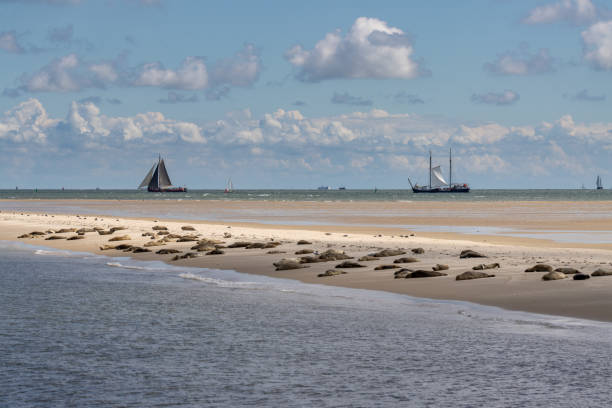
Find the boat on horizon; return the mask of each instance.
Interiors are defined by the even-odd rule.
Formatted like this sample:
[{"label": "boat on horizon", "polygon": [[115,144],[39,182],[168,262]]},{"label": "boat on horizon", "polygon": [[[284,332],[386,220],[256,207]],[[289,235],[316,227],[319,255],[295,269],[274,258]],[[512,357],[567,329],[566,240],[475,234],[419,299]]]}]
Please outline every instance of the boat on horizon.
[{"label": "boat on horizon", "polygon": [[146,187],[148,192],[187,192],[187,187],[177,187],[172,185],[163,159],[162,159],[160,154],[158,157],[158,162],[154,164],[137,189],[142,189]]},{"label": "boat on horizon", "polygon": [[230,177],[227,182],[226,187],[224,191],[224,193],[232,193],[233,191],[233,184],[231,178],[232,177]]},{"label": "boat on horizon", "polygon": [[326,190],[324,191],[330,190],[330,187],[328,186],[320,186],[316,189],[319,190]]},{"label": "boat on horizon", "polygon": [[426,186],[421,186],[417,184],[412,184],[410,178],[407,178],[414,193],[470,193],[470,187],[465,183],[452,183],[452,150],[449,148],[449,182],[447,183],[442,174],[441,168],[440,166],[432,167],[432,155],[430,150],[429,153],[429,184]]},{"label": "boat on horizon", "polygon": [[603,188],[602,180],[600,176],[598,175],[597,174],[596,183],[596,189],[598,190],[602,190]]}]

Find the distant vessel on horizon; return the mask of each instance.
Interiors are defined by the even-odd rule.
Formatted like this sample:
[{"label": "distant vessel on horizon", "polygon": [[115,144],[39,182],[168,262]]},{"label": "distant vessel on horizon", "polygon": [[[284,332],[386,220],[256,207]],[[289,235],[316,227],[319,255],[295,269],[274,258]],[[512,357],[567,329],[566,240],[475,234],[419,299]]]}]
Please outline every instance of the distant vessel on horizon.
[{"label": "distant vessel on horizon", "polygon": [[316,189],[319,190],[330,190],[330,187],[328,186],[320,186]]},{"label": "distant vessel on horizon", "polygon": [[187,192],[187,187],[176,187],[172,185],[167,172],[164,161],[159,154],[158,162],[154,164],[141,183],[138,188],[139,189],[146,187],[148,192]]},{"label": "distant vessel on horizon", "polygon": [[345,186],[341,186],[337,189],[342,191],[346,190],[346,187]]},{"label": "distant vessel on horizon", "polygon": [[602,180],[600,176],[598,175],[597,174],[596,183],[596,189],[598,190],[602,190],[603,188]]},{"label": "distant vessel on horizon", "polygon": [[233,191],[233,184],[231,178],[232,177],[230,177],[227,182],[226,187],[224,191],[224,193],[232,193]]},{"label": "distant vessel on horizon", "polygon": [[470,189],[468,185],[464,183],[462,184],[452,184],[452,150],[449,148],[449,182],[447,183],[443,177],[440,166],[432,167],[432,158],[431,151],[429,151],[429,184],[426,186],[420,186],[417,184],[413,185],[409,177],[408,180],[414,193],[469,193]]}]

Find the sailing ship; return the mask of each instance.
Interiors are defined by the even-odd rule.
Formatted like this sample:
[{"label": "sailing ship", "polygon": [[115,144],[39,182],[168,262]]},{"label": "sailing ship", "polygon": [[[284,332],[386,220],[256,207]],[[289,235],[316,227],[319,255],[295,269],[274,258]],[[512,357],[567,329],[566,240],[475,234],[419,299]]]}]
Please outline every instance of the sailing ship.
[{"label": "sailing ship", "polygon": [[596,183],[596,189],[598,190],[602,190],[603,188],[602,180],[600,176],[598,175],[597,174]]},{"label": "sailing ship", "polygon": [[231,178],[229,178],[227,182],[226,187],[224,191],[224,193],[232,193],[233,191],[233,184]]},{"label": "sailing ship", "polygon": [[163,159],[159,155],[158,162],[154,164],[137,189],[142,189],[146,187],[148,192],[187,192],[187,187],[176,187],[172,185]]},{"label": "sailing ship", "polygon": [[413,185],[409,177],[408,180],[414,193],[466,193],[470,192],[470,187],[464,183],[452,183],[452,150],[449,149],[449,182],[447,183],[442,174],[441,167],[437,166],[432,168],[432,159],[431,150],[429,153],[429,184],[426,186],[420,186],[417,184]]}]

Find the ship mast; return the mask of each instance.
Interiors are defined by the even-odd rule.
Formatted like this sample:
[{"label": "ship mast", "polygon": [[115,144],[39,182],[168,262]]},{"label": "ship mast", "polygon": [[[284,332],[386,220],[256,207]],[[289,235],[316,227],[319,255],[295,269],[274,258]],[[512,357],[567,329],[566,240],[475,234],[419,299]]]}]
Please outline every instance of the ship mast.
[{"label": "ship mast", "polygon": [[158,163],[157,180],[157,185],[161,190],[160,181],[160,172],[159,168],[161,161],[161,154],[158,153]]},{"label": "ship mast", "polygon": [[431,191],[431,174],[432,164],[432,160],[431,149],[429,152],[429,188]]},{"label": "ship mast", "polygon": [[452,148],[449,148],[449,187],[452,187]]}]

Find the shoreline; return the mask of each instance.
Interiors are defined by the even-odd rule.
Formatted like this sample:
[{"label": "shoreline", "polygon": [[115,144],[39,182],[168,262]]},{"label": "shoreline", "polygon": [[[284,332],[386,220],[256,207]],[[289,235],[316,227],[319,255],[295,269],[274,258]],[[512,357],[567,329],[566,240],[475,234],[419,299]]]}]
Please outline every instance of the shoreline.
[{"label": "shoreline", "polygon": [[[377,227],[367,229],[331,226],[325,228],[278,225],[246,225],[242,223],[218,223],[198,221],[80,215],[49,215],[30,213],[10,213],[2,211],[0,215],[0,240],[17,241],[54,248],[116,256],[127,256],[141,260],[159,260],[173,265],[220,269],[334,286],[384,291],[431,299],[464,301],[511,310],[612,322],[612,300],[608,298],[612,288],[612,277],[595,277],[586,281],[574,281],[567,279],[551,282],[541,281],[541,273],[524,273],[525,268],[539,262],[548,262],[554,266],[573,266],[590,273],[598,267],[611,267],[609,246],[594,249],[592,245],[576,247],[520,238],[503,242],[491,242],[487,236],[457,236],[441,233],[445,237],[431,238],[419,233],[415,236],[395,234],[396,230]],[[17,236],[39,229],[97,227],[108,229],[113,226],[127,227],[111,236],[130,234],[129,244],[143,245],[151,239],[140,234],[153,231],[151,227],[162,224],[175,234],[198,233],[200,237],[225,241],[224,247],[238,240],[257,242],[279,241],[283,243],[276,248],[285,254],[270,254],[263,249],[225,248],[223,255],[202,255],[196,258],[171,261],[171,255],[158,255],[153,252],[135,253],[114,250],[102,251],[99,247],[108,243],[109,236],[87,233],[83,239],[73,241],[61,240],[48,241],[43,238],[17,239]],[[342,250],[355,259],[384,248],[403,248],[412,257],[411,248],[424,247],[424,254],[416,256],[419,264],[400,265],[426,269],[438,263],[449,264],[448,276],[422,279],[393,279],[393,270],[373,270],[377,265],[390,264],[397,256],[361,262],[365,268],[345,269],[346,274],[321,278],[317,276],[341,262],[325,262],[309,264],[303,269],[276,271],[272,264],[284,257],[296,258],[295,252],[302,249],[310,249],[322,252],[328,249]],[[499,262],[502,267],[491,271],[497,277],[470,281],[456,281],[455,276],[482,262]],[[459,252],[465,248],[483,252],[489,258],[477,259],[458,259]],[[149,249],[173,248],[185,253],[194,242],[169,242],[165,245]],[[188,223],[196,232],[184,231],[180,228]],[[312,245],[296,245],[301,238],[310,241]]]}]

